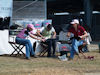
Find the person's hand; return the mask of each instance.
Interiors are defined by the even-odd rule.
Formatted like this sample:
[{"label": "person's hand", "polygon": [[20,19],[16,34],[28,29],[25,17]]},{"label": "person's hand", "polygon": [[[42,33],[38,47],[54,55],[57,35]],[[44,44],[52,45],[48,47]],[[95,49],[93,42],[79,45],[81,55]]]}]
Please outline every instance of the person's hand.
[{"label": "person's hand", "polygon": [[45,37],[42,37],[42,39],[45,39]]},{"label": "person's hand", "polygon": [[84,37],[80,36],[78,36],[82,39]]},{"label": "person's hand", "polygon": [[47,40],[45,39],[41,39],[41,41],[45,42]]},{"label": "person's hand", "polygon": [[57,36],[53,36],[53,39],[57,38],[55,37]]}]

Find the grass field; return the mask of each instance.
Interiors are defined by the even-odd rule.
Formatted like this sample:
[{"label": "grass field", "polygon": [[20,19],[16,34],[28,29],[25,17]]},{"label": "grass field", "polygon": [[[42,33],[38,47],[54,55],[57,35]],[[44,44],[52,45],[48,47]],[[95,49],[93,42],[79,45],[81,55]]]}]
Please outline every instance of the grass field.
[{"label": "grass field", "polygon": [[[91,75],[100,75],[100,52],[99,54],[96,50],[95,52],[92,52],[84,53],[88,56],[93,56],[96,58],[92,61],[88,59],[84,59],[81,55],[81,59],[79,59],[76,55],[75,58],[73,61],[60,61],[59,59],[55,58],[40,57],[38,58],[31,58],[31,60],[27,60],[23,58],[25,57],[16,57],[4,56],[0,56],[0,75],[90,75],[91,72]],[[95,74],[92,74],[93,73]]]}]

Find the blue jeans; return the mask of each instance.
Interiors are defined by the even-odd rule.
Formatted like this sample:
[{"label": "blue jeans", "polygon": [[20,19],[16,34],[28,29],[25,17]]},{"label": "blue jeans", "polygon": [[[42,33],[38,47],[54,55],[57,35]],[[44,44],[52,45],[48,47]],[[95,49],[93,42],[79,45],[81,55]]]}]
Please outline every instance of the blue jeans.
[{"label": "blue jeans", "polygon": [[70,52],[70,58],[72,58],[73,60],[75,52],[78,53],[79,53],[78,46],[79,46],[83,44],[83,40],[79,40],[79,41],[75,39],[73,39],[72,42],[72,48]]},{"label": "blue jeans", "polygon": [[32,56],[33,55],[35,54],[31,43],[30,40],[26,39],[24,39],[16,37],[16,43],[18,44],[25,45],[26,49],[26,57],[29,58],[30,56],[30,52]]}]

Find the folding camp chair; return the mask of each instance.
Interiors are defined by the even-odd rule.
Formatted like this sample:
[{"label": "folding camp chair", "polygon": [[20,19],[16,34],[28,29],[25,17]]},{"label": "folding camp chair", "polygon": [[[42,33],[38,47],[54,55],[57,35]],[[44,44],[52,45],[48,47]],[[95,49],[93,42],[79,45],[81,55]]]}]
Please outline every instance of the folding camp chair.
[{"label": "folding camp chair", "polygon": [[9,43],[13,48],[14,50],[10,56],[15,55],[13,54],[17,52],[16,56],[18,56],[22,54],[25,55],[22,50],[24,47],[24,45],[18,44],[14,42],[9,41]]},{"label": "folding camp chair", "polygon": [[44,44],[45,43],[40,43],[41,46],[43,50],[40,52],[39,56],[44,56],[44,53],[45,55],[48,51],[48,45]]}]

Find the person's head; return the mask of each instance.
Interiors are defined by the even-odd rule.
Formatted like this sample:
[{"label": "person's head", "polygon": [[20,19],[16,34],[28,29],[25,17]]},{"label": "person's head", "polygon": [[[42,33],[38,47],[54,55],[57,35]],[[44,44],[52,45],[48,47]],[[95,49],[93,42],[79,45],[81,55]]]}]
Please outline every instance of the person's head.
[{"label": "person's head", "polygon": [[50,24],[47,25],[47,29],[49,32],[52,28],[52,25]]},{"label": "person's head", "polygon": [[73,24],[72,25],[75,29],[79,24],[79,20],[77,19],[73,19],[71,23],[69,24]]},{"label": "person's head", "polygon": [[28,24],[27,27],[28,30],[31,31],[35,28],[34,27],[33,24]]}]

